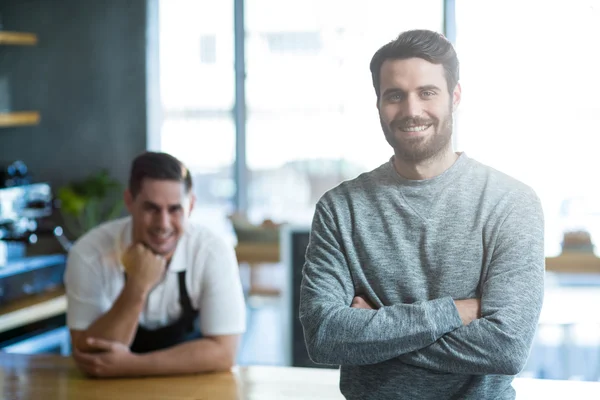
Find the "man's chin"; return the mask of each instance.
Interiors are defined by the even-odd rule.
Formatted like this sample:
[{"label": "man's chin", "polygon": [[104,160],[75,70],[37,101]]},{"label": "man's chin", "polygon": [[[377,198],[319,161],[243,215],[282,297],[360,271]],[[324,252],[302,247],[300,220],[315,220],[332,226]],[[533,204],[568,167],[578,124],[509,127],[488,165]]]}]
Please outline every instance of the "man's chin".
[{"label": "man's chin", "polygon": [[395,155],[408,162],[423,162],[437,157],[445,150],[447,146],[451,146],[451,142],[450,137],[444,138],[440,137],[432,138],[433,140],[427,137],[419,137],[411,138],[408,140],[403,140],[394,137],[387,141],[394,149]]},{"label": "man's chin", "polygon": [[175,249],[175,246],[171,245],[167,246],[162,246],[147,242],[145,244],[147,248],[155,254],[158,255],[165,257],[172,255]]},{"label": "man's chin", "polygon": [[174,247],[166,248],[161,248],[160,247],[152,249],[155,254],[168,258],[169,257],[174,253],[175,249]]},{"label": "man's chin", "polygon": [[401,158],[407,161],[415,161],[420,160],[425,157],[430,153],[427,143],[423,143],[423,139],[422,141],[421,138],[414,138],[409,141],[397,140],[391,140],[390,143],[394,150],[394,153]]}]

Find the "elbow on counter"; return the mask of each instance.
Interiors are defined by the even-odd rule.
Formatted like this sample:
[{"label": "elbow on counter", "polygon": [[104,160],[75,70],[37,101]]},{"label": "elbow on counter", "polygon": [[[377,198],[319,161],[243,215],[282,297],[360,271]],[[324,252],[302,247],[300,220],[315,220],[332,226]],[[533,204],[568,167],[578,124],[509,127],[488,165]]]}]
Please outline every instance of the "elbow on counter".
[{"label": "elbow on counter", "polygon": [[[213,366],[210,372],[229,372],[234,367],[236,363],[237,345],[232,347],[221,344],[217,343],[219,345],[218,350],[212,356],[214,360]],[[205,361],[202,360],[203,357],[199,355],[198,370],[194,372],[203,372]],[[212,338],[206,337],[210,340]]]},{"label": "elbow on counter", "polygon": [[[219,359],[215,366],[214,367],[211,372],[229,372],[235,365],[235,361],[233,358],[229,357],[224,357],[226,358]],[[197,372],[198,373],[205,372],[200,367]]]}]

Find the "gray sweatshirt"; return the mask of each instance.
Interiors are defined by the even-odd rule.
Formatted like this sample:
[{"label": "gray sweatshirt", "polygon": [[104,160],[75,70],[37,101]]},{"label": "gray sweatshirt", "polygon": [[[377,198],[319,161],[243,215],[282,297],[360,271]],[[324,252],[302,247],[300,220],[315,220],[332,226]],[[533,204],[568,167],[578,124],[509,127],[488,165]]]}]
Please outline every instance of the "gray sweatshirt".
[{"label": "gray sweatshirt", "polygon": [[[396,173],[391,161],[374,170],[342,184],[326,193],[317,204],[303,274],[300,303],[300,316],[310,357],[317,363],[341,365],[341,390],[347,399],[436,399],[515,399],[512,379],[525,365],[536,328],[543,299],[544,253],[544,223],[540,201],[532,189],[510,177],[467,157],[463,152],[451,168],[433,179],[417,181],[404,179]],[[481,298],[481,318],[463,326],[453,299]],[[349,308],[354,295],[364,295],[379,308],[375,310]]]}]

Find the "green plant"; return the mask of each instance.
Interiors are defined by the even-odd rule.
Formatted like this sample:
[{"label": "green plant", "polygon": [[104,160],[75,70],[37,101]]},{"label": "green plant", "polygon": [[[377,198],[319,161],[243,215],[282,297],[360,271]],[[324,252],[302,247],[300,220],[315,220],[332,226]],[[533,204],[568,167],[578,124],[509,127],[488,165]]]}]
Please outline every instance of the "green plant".
[{"label": "green plant", "polygon": [[123,201],[121,196],[122,186],[118,181],[110,177],[108,171],[102,170],[99,172],[91,175],[82,180],[75,181],[58,189],[57,196],[60,202],[60,208],[66,227],[71,234],[79,237],[96,226],[104,222],[118,217],[123,209]]}]

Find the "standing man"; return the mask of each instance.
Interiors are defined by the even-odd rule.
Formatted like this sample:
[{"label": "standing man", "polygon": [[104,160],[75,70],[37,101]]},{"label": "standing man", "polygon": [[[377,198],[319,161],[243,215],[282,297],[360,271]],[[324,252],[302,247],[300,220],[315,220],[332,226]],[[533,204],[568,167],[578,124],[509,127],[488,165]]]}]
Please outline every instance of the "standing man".
[{"label": "standing man", "polygon": [[167,375],[227,370],[234,364],[239,336],[245,329],[245,306],[234,249],[207,230],[189,222],[194,203],[190,173],[182,163],[168,154],[147,152],[133,160],[128,188],[125,193],[125,203],[131,216],[101,225],[80,238],[69,253],[65,277],[68,304],[67,321],[71,334],[74,359],[82,371],[96,377]]},{"label": "standing man", "polygon": [[525,365],[537,324],[543,297],[544,255],[544,220],[539,199],[529,187],[452,149],[451,141],[454,111],[460,103],[459,63],[451,42],[431,30],[407,31],[375,53],[370,65],[382,130],[395,155],[387,163],[329,191],[317,202],[301,288],[300,316],[310,357],[317,363],[341,365],[341,392],[349,399],[515,399],[512,379]]}]

